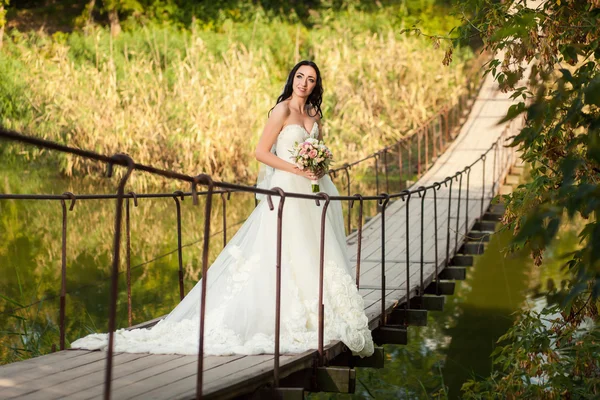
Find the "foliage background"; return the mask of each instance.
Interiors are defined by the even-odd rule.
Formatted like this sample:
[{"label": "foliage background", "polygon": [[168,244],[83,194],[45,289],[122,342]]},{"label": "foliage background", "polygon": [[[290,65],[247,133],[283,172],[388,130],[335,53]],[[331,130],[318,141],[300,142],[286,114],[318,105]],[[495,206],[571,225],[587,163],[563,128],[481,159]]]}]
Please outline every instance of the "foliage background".
[{"label": "foliage background", "polygon": [[[119,151],[129,153],[135,161],[195,174],[206,171],[221,179],[253,184],[257,168],[252,151],[291,67],[302,58],[314,59],[320,67],[325,83],[324,110],[326,139],[339,163],[357,159],[398,138],[457,96],[466,83],[466,64],[473,54],[467,46],[454,52],[452,68],[439,68],[444,49],[434,47],[428,39],[401,34],[400,30],[422,18],[431,29],[447,29],[456,20],[443,15],[446,3],[429,0],[374,3],[360,1],[262,2],[226,1],[210,2],[129,0],[117,2],[89,2],[95,7],[81,10],[74,2],[52,2],[38,10],[20,7],[49,3],[31,1],[8,10],[16,21],[35,20],[37,14],[58,15],[55,26],[72,30],[50,33],[44,28],[36,31],[8,30],[0,66],[0,122],[8,128],[108,154]],[[0,145],[5,156],[23,155],[48,162],[67,176],[96,174],[97,166],[67,155],[46,155],[28,147]],[[115,32],[107,18],[116,9],[120,28]],[[141,187],[156,183],[146,176],[132,183]],[[8,27],[27,23],[9,21]]]}]

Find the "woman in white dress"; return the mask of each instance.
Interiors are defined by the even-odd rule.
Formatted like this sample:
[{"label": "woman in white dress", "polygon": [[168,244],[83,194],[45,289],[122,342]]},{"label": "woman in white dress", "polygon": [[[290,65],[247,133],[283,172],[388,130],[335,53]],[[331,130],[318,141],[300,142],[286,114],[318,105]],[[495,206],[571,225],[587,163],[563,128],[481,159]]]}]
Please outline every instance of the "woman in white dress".
[{"label": "woman in white dress", "polygon": [[[278,196],[273,196],[275,210],[271,210],[264,198],[208,270],[207,279],[204,355],[254,354],[274,353],[277,215]],[[256,159],[265,165],[258,187],[267,188],[278,187],[287,192],[311,194],[311,180],[318,179],[321,191],[335,197],[339,193],[329,177],[322,172],[316,174],[298,169],[290,158],[294,144],[312,136],[322,139],[320,117],[323,88],[318,67],[312,61],[301,61],[290,72],[283,92],[272,110],[256,149]],[[281,275],[281,321],[280,352],[297,353],[318,347],[318,310],[320,233],[322,209],[311,200],[286,198],[283,209]],[[358,293],[350,273],[351,266],[348,258],[341,205],[333,200],[328,208],[325,229],[324,300],[324,343],[340,339],[355,355],[368,356],[373,353],[373,343],[362,298]],[[150,329],[120,330],[116,332],[114,350],[118,352],[146,352],[160,354],[198,354],[200,281],[167,317]],[[99,349],[107,347],[108,334],[92,334],[73,342],[71,348]]]}]

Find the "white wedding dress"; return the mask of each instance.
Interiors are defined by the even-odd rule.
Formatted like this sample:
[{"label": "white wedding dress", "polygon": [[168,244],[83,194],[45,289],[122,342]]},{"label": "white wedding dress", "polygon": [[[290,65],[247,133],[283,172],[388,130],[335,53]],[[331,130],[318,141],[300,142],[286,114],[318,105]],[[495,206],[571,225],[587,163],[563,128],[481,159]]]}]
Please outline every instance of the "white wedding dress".
[{"label": "white wedding dress", "polygon": [[[270,210],[264,198],[208,270],[204,351],[206,355],[259,354],[274,352],[277,218],[278,197],[272,196],[275,210]],[[312,200],[286,198],[284,205],[282,231],[281,302],[281,328],[280,349],[281,353],[297,353],[318,347],[318,303],[321,208]],[[373,354],[374,348],[362,299],[351,276],[340,202],[332,201],[328,207],[325,231],[324,301],[325,317],[324,343],[340,339],[355,355],[366,356]],[[168,316],[150,329],[118,330],[115,335],[115,351],[120,352],[167,354],[197,354],[198,348],[200,283],[198,283]],[[289,161],[292,147],[309,136],[317,137],[318,126],[315,122],[309,134],[302,125],[288,125],[280,132],[274,149],[277,156]],[[306,178],[279,170],[270,169],[261,187],[279,187],[288,192],[311,193],[311,183]],[[72,343],[72,348],[91,349],[106,349],[108,334],[91,334]],[[320,190],[334,196],[339,193],[327,175],[319,180]]]}]

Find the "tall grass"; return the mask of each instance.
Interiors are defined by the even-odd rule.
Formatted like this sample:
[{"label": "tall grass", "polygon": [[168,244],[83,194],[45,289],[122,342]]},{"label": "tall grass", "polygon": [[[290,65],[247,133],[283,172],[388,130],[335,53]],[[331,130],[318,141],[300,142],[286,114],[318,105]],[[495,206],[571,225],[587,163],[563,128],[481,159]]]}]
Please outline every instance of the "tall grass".
[{"label": "tall grass", "polygon": [[[425,39],[400,35],[383,15],[357,13],[348,13],[316,25],[313,29],[276,20],[262,21],[259,16],[251,23],[223,24],[221,31],[180,30],[166,27],[143,27],[127,32],[113,40],[106,29],[92,27],[84,33],[45,35],[38,33],[13,32],[6,44],[0,66],[0,123],[10,128],[59,142],[108,154],[125,151],[136,161],[193,174],[207,172],[221,179],[252,183],[258,169],[253,150],[267,118],[267,113],[280,93],[288,71],[299,59],[312,58],[320,66],[324,81],[324,135],[339,162],[356,159],[397,138],[428,116],[442,103],[452,98],[465,81],[464,65],[470,54],[466,51],[457,53],[450,67],[442,67],[443,49],[434,49]],[[98,175],[100,165],[65,155],[52,154],[42,159],[57,162],[60,171],[67,175]],[[12,146],[3,150],[9,155],[22,154],[36,159],[44,152],[30,147]],[[151,176],[137,177],[132,182],[137,187],[155,183]]]}]

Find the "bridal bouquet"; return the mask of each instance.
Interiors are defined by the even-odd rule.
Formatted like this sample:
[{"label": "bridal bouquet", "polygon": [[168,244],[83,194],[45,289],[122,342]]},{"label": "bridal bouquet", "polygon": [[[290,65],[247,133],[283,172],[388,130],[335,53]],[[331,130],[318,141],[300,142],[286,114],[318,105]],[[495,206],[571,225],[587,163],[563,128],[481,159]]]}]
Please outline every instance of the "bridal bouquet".
[{"label": "bridal bouquet", "polygon": [[[332,160],[332,154],[328,147],[324,145],[323,141],[319,141],[313,138],[308,138],[303,142],[296,142],[293,149],[290,152],[292,153],[292,157],[297,167],[301,170],[308,169],[313,173],[317,173],[320,171],[327,171]],[[311,181],[312,187],[312,192],[317,194],[320,190],[317,180]]]}]

